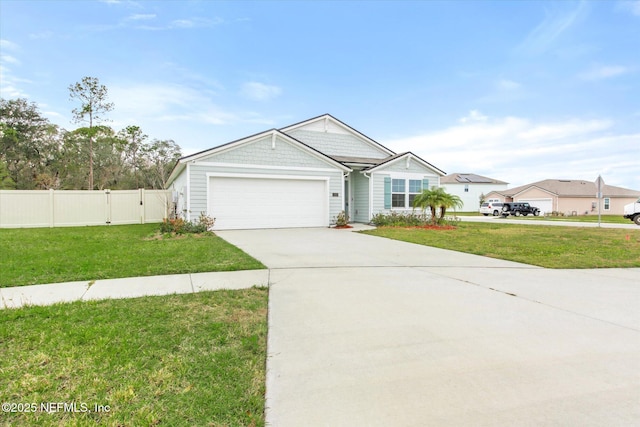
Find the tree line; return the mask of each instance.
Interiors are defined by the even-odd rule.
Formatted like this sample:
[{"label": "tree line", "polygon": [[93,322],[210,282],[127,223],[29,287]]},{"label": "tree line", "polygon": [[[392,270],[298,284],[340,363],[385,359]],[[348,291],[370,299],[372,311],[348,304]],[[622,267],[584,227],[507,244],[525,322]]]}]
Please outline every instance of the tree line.
[{"label": "tree line", "polygon": [[0,189],[131,189],[138,188],[159,189],[164,187],[174,164],[181,156],[181,148],[172,140],[149,139],[139,126],[131,125],[117,131],[104,124],[107,120],[106,114],[113,109],[113,104],[107,102],[107,88],[94,77],[84,77],[82,81],[69,86],[70,98],[81,104],[73,110],[74,122],[85,125],[70,131],[53,124],[41,114],[36,104],[23,98],[8,100],[0,98]]}]

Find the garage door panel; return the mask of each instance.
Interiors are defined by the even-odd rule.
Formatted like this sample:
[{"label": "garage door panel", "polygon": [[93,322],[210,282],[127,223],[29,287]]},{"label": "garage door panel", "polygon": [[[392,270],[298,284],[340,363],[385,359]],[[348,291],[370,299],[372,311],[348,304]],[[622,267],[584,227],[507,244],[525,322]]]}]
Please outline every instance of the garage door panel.
[{"label": "garage door panel", "polygon": [[320,180],[218,177],[211,177],[209,195],[209,212],[216,220],[215,229],[271,228],[328,226],[328,203],[327,182],[324,178]]}]

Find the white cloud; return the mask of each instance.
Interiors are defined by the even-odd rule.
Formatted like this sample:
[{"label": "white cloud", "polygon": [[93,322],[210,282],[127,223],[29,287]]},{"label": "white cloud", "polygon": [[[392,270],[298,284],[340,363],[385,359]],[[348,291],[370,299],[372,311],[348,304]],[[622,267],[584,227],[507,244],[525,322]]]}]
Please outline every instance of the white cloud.
[{"label": "white cloud", "polygon": [[[460,120],[458,124],[444,129],[386,142],[385,145],[398,152],[411,151],[448,173],[477,173],[509,182],[514,186],[551,178],[595,179],[601,173],[610,184],[640,189],[640,179],[637,175],[637,159],[640,155],[640,133],[615,133],[615,123],[607,119],[584,119],[574,118],[563,121],[542,122],[516,117],[488,118],[476,112],[467,116],[468,120]],[[475,115],[483,120],[468,119]]]},{"label": "white cloud", "polygon": [[521,88],[521,84],[512,80],[504,79],[502,79],[498,81],[498,88],[502,90],[510,91],[515,90]]},{"label": "white cloud", "polygon": [[205,18],[192,18],[188,19],[181,19],[175,20],[170,23],[168,27],[170,29],[187,29],[196,28],[211,27],[219,24],[224,21],[220,18],[211,19]]},{"label": "white cloud", "polygon": [[620,1],[617,5],[617,9],[620,10],[626,11],[636,16],[640,16],[640,0],[635,0],[633,1]]},{"label": "white cloud", "polygon": [[631,72],[633,69],[623,66],[613,65],[611,66],[605,66],[595,67],[585,72],[581,73],[578,77],[583,80],[589,81],[600,80],[614,77]]},{"label": "white cloud", "polygon": [[[176,19],[166,23],[147,24],[146,22],[152,21],[156,22],[157,15],[153,14],[136,14],[128,17],[121,21],[120,26],[129,26],[139,30],[158,31],[162,31],[178,29],[192,29],[213,27],[223,22],[222,18],[213,18],[215,19],[203,18]],[[114,27],[109,28],[110,29],[114,29]]]},{"label": "white cloud", "polygon": [[554,123],[545,123],[529,127],[516,135],[520,139],[526,141],[547,141],[570,138],[576,136],[604,130],[610,128],[613,123],[609,120],[570,120],[566,122]]},{"label": "white cloud", "polygon": [[481,121],[485,121],[489,118],[488,117],[484,115],[477,110],[471,110],[467,116],[463,117],[458,120],[460,123],[464,123]]},{"label": "white cloud", "polygon": [[107,4],[111,6],[116,5],[123,5],[127,7],[128,8],[136,8],[140,9],[143,8],[141,5],[138,1],[128,0],[98,0],[102,3],[103,3]]},{"label": "white cloud", "polygon": [[12,55],[5,53],[6,51],[13,52],[17,52],[21,49],[19,45],[6,39],[0,39],[0,49],[4,50],[0,57],[0,96],[6,99],[21,98],[25,98],[28,96],[26,92],[21,89],[24,83],[31,83],[30,81],[22,78],[16,77],[9,66],[20,66],[21,62],[18,58]]},{"label": "white cloud", "polygon": [[49,39],[53,37],[54,33],[51,31],[43,31],[35,33],[30,33],[29,36],[30,39],[39,40]]},{"label": "white cloud", "polygon": [[225,112],[216,105],[206,96],[202,92],[186,86],[175,84],[144,84],[124,86],[111,85],[109,91],[109,97],[116,106],[118,116],[125,120],[136,118],[157,122],[178,121],[176,120],[215,124],[222,124],[234,120],[235,116],[231,113]]},{"label": "white cloud", "polygon": [[0,56],[0,62],[5,63],[20,65],[20,61],[16,58],[10,55],[7,55],[3,54],[1,55]]},{"label": "white cloud", "polygon": [[269,85],[257,82],[247,82],[242,86],[241,93],[245,97],[253,100],[262,101],[266,101],[274,98],[278,96],[282,93],[282,89],[277,86]]},{"label": "white cloud", "polygon": [[14,51],[19,50],[19,45],[15,43],[5,39],[0,39],[0,49]]},{"label": "white cloud", "polygon": [[[583,0],[575,8],[573,2],[557,3],[551,3],[552,11],[546,11],[545,17],[526,37],[521,44],[517,47],[517,51],[527,54],[540,54],[544,53],[551,48],[562,34],[570,29],[587,10],[587,3]],[[566,10],[567,7],[572,9]]]},{"label": "white cloud", "polygon": [[151,20],[156,18],[156,14],[134,14],[125,18],[125,20],[130,21],[134,21]]}]

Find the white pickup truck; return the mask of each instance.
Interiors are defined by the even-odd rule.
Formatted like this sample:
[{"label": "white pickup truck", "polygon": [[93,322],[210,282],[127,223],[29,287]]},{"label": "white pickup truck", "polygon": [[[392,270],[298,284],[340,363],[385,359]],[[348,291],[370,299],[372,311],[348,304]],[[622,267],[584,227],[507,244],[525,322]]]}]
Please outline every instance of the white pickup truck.
[{"label": "white pickup truck", "polygon": [[632,220],[635,224],[640,225],[640,197],[635,203],[631,203],[624,206],[624,218]]}]

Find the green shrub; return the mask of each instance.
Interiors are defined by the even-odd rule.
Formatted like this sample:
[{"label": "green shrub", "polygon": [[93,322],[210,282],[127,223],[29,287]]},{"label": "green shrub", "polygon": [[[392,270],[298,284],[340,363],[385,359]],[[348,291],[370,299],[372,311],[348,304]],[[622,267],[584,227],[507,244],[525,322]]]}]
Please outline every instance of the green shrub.
[{"label": "green shrub", "polygon": [[349,217],[343,209],[337,216],[335,220],[335,225],[338,227],[343,227],[347,226],[349,221]]},{"label": "green shrub", "polygon": [[409,212],[399,212],[393,211],[389,213],[378,213],[373,216],[371,223],[376,226],[392,226],[401,227],[422,226],[428,224],[430,220],[430,216],[423,213]]},{"label": "green shrub", "polygon": [[390,227],[420,227],[429,225],[437,225],[441,226],[448,225],[456,225],[460,220],[459,218],[455,217],[438,218],[435,224],[431,221],[431,216],[425,213],[407,212],[399,212],[393,211],[389,213],[379,213],[373,216],[371,223],[377,227],[381,227],[385,226]]},{"label": "green shrub", "polygon": [[204,233],[211,230],[215,223],[215,218],[212,218],[203,213],[201,213],[197,221],[186,221],[182,218],[164,219],[160,226],[160,233],[183,234],[197,234]]},{"label": "green shrub", "polygon": [[185,226],[186,221],[182,218],[178,218],[168,219],[166,217],[160,225],[160,233],[169,233],[182,234]]}]

